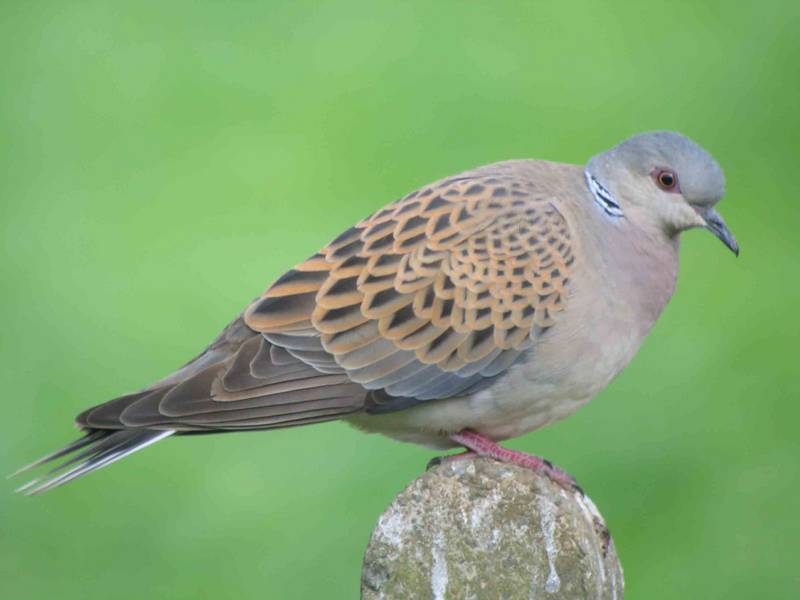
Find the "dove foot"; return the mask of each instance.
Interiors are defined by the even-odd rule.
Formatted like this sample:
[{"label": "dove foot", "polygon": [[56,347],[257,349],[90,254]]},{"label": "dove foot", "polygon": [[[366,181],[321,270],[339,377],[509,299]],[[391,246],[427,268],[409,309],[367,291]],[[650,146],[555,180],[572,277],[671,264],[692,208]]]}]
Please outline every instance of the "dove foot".
[{"label": "dove foot", "polygon": [[[490,457],[500,461],[513,463],[533,470],[546,476],[552,481],[569,490],[576,490],[583,495],[583,491],[573,476],[541,457],[502,447],[491,439],[471,429],[465,429],[449,435],[452,440],[467,448],[467,452],[438,458],[436,463],[459,459],[474,455]],[[433,459],[428,467],[432,466],[437,459]]]}]

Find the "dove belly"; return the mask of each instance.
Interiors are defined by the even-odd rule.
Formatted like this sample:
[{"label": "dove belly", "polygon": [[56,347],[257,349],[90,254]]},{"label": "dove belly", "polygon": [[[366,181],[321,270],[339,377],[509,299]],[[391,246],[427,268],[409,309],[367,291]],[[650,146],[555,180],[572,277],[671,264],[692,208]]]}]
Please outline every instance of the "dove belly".
[{"label": "dove belly", "polygon": [[[583,320],[579,328],[568,322],[559,323],[559,331],[546,336],[529,351],[524,360],[517,363],[488,387],[474,394],[446,399],[424,401],[410,408],[386,414],[359,413],[347,419],[354,425],[366,431],[380,433],[399,440],[417,443],[436,448],[445,448],[457,446],[448,439],[448,434],[466,428],[474,429],[497,441],[512,438],[547,425],[573,413],[606,386],[634,355],[646,333],[628,323],[613,322],[607,318],[594,322]],[[581,348],[576,357],[574,348]]]}]

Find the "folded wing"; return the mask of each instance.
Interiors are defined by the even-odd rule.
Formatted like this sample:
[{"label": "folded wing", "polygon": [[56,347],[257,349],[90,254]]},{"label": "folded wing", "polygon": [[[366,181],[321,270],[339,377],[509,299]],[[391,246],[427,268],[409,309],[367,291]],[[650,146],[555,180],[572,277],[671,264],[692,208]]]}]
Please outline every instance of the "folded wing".
[{"label": "folded wing", "polygon": [[532,339],[552,326],[564,307],[573,257],[567,223],[551,201],[525,173],[518,160],[490,166],[441,181],[414,192],[380,210],[343,233],[323,249],[279,279],[245,311],[245,322],[268,340],[321,371],[346,374],[353,381],[372,391],[367,399],[367,410],[385,411],[408,406],[409,397],[421,401],[466,393],[504,372],[531,344]]},{"label": "folded wing", "polygon": [[126,395],[86,410],[75,419],[87,436],[34,464],[71,456],[45,478],[26,488],[30,493],[47,489],[107,464],[173,433],[193,433],[285,427],[335,419],[362,410],[382,412],[404,409],[417,403],[471,393],[504,373],[556,321],[566,301],[573,258],[570,233],[552,198],[538,188],[522,160],[486,166],[424,187],[392,203],[344,232],[320,251],[279,278],[199,356],[169,376],[138,393]]}]

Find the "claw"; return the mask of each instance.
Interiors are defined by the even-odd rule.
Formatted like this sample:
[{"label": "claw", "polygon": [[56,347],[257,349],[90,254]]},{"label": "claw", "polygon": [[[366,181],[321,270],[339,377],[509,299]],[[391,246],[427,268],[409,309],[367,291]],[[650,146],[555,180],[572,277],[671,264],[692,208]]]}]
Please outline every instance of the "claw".
[{"label": "claw", "polygon": [[470,450],[450,455],[445,455],[432,458],[428,463],[426,467],[426,471],[437,466],[442,464],[476,456],[478,455]]},{"label": "claw", "polygon": [[426,472],[440,465],[444,462],[445,456],[438,456],[429,460],[425,468]]}]

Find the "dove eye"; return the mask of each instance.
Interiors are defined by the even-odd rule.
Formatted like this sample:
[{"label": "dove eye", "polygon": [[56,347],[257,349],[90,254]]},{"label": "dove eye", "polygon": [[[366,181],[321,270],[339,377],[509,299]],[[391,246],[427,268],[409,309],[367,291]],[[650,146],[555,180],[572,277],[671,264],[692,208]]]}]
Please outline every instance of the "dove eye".
[{"label": "dove eye", "polygon": [[667,192],[680,192],[677,174],[673,171],[668,169],[656,168],[650,173],[658,187]]}]

